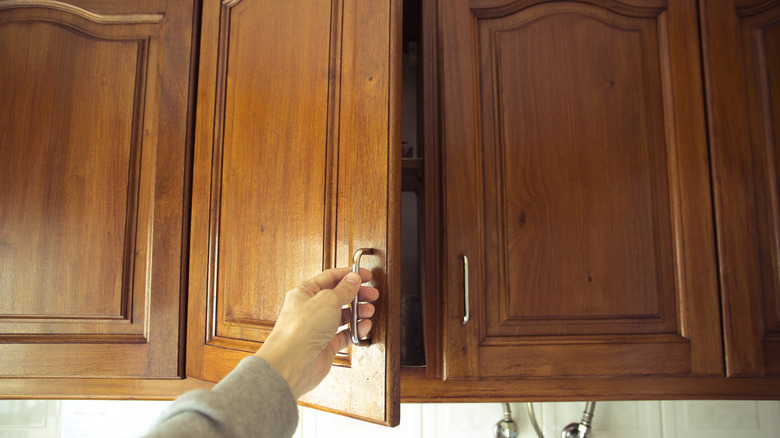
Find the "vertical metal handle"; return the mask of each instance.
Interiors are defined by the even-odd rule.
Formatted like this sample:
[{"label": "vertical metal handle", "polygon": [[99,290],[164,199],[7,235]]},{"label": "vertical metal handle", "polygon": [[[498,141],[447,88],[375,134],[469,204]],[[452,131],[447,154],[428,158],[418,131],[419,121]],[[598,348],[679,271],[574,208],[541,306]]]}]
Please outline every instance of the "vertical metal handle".
[{"label": "vertical metal handle", "polygon": [[469,275],[468,259],[466,255],[462,255],[463,263],[464,292],[464,316],[462,322],[463,325],[467,324],[470,318],[469,301]]},{"label": "vertical metal handle", "polygon": [[[360,340],[358,337],[358,331],[357,327],[358,323],[358,296],[356,296],[351,304],[351,322],[350,326],[352,341],[355,345],[360,345]],[[359,273],[361,255],[368,254],[373,254],[374,250],[370,248],[362,248],[355,251],[353,257],[352,272]]]}]

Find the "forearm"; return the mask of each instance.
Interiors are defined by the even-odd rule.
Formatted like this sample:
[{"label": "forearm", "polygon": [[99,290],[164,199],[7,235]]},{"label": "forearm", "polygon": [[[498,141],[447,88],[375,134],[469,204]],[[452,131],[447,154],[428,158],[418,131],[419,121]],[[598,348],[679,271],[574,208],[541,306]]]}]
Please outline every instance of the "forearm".
[{"label": "forearm", "polygon": [[204,390],[195,391],[182,395],[167,409],[147,436],[148,438],[167,437],[291,437],[297,427],[298,413],[296,402],[287,383],[275,369],[261,358],[252,356],[243,360],[234,370],[210,391]]}]

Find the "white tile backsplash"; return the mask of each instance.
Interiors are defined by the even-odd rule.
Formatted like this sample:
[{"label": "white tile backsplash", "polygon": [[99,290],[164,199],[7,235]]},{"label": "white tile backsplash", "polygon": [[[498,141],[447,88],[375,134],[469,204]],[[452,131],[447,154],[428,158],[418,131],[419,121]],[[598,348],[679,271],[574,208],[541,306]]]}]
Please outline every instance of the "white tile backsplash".
[{"label": "white tile backsplash", "polygon": [[732,401],[703,401],[699,402],[686,402],[679,404],[684,411],[685,424],[686,430],[716,430],[720,429],[746,431],[760,430],[759,406],[757,401],[738,402]]},{"label": "white tile backsplash", "polygon": [[780,435],[780,402],[776,401],[671,401],[662,403],[663,427],[663,438],[754,438],[775,437]]},{"label": "white tile backsplash", "polygon": [[479,436],[492,436],[492,429],[496,422],[503,418],[503,410],[500,403],[476,403],[472,404],[429,404],[423,405],[423,437],[438,437],[465,438]]},{"label": "white tile backsplash", "polygon": [[68,400],[62,402],[61,438],[101,438],[105,437],[124,438],[134,438],[143,435],[152,425],[160,414],[170,403],[165,401],[112,401],[90,400]]},{"label": "white tile backsplash", "polygon": [[360,437],[385,438],[422,438],[422,410],[420,404],[402,404],[401,409],[401,424],[395,428],[390,428],[364,422],[325,412],[307,408],[299,408],[299,414],[302,419],[300,432],[302,438],[356,438]]},{"label": "white tile backsplash", "polygon": [[60,438],[61,402],[46,400],[0,400],[0,438]]},{"label": "white tile backsplash", "polygon": [[[592,438],[642,437],[651,438],[767,438],[780,436],[780,401],[775,401],[628,401],[624,402],[597,402],[594,415]],[[0,438],[45,438],[136,437],[143,434],[169,402],[112,401],[68,401],[0,400]],[[366,436],[381,438],[440,438],[492,437],[494,424],[504,417],[501,403],[471,403],[467,404],[403,404],[401,410],[401,426],[391,429],[307,408],[300,408],[300,421],[294,438],[345,438]],[[537,418],[547,438],[558,438],[564,425],[581,419],[584,402],[535,403]],[[519,438],[536,438],[524,403],[511,403],[513,418],[519,429]]]}]

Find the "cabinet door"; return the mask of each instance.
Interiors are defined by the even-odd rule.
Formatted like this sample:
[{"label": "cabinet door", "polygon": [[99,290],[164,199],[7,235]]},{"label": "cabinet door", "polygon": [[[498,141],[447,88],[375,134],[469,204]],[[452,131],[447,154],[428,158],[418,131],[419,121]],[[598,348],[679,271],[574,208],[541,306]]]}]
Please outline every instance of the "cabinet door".
[{"label": "cabinet door", "polygon": [[725,330],[726,366],[728,375],[743,376],[780,375],[780,228],[780,202],[778,172],[780,160],[780,1],[729,0],[718,2],[700,2],[702,16],[711,151],[713,165],[716,220]]},{"label": "cabinet door", "polygon": [[85,1],[62,2],[0,1],[0,191],[0,375],[7,377],[174,377],[180,374],[179,340],[181,261],[183,241],[185,171],[193,3],[148,0],[133,2]]},{"label": "cabinet door", "polygon": [[[462,0],[440,9],[446,250],[445,378],[503,377],[674,375],[721,375],[723,367],[700,62],[696,3],[684,0],[551,2],[537,1]],[[470,321],[464,324],[464,254],[469,258]]]},{"label": "cabinet door", "polygon": [[301,402],[358,418],[394,426],[399,420],[399,363],[398,359],[400,311],[398,259],[400,176],[399,124],[400,92],[400,2],[393,0],[375,2],[310,0],[293,2],[213,0],[204,3],[194,168],[189,301],[188,375],[216,382],[228,373],[240,359],[258,349],[274,327],[286,290],[329,267],[350,265],[352,253],[359,248],[375,248],[375,254],[363,256],[363,266],[373,271],[373,284],[380,292],[370,346],[354,346],[339,356],[327,379]]}]

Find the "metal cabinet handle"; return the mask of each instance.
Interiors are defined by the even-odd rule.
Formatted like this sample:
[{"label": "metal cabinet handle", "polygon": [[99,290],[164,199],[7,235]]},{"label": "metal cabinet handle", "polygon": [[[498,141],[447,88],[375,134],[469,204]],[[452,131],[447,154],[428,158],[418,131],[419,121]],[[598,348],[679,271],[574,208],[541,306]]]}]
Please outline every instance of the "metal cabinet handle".
[{"label": "metal cabinet handle", "polygon": [[[357,294],[351,304],[351,313],[352,319],[350,327],[351,331],[352,341],[355,345],[359,345],[360,341],[357,328],[358,322],[358,297]],[[374,250],[370,248],[362,248],[355,251],[353,258],[352,272],[359,273],[361,255],[367,254],[369,255],[374,253]]]},{"label": "metal cabinet handle", "polygon": [[464,316],[462,322],[463,326],[468,323],[470,317],[469,304],[469,276],[468,259],[466,255],[462,255],[463,263],[464,292]]}]

